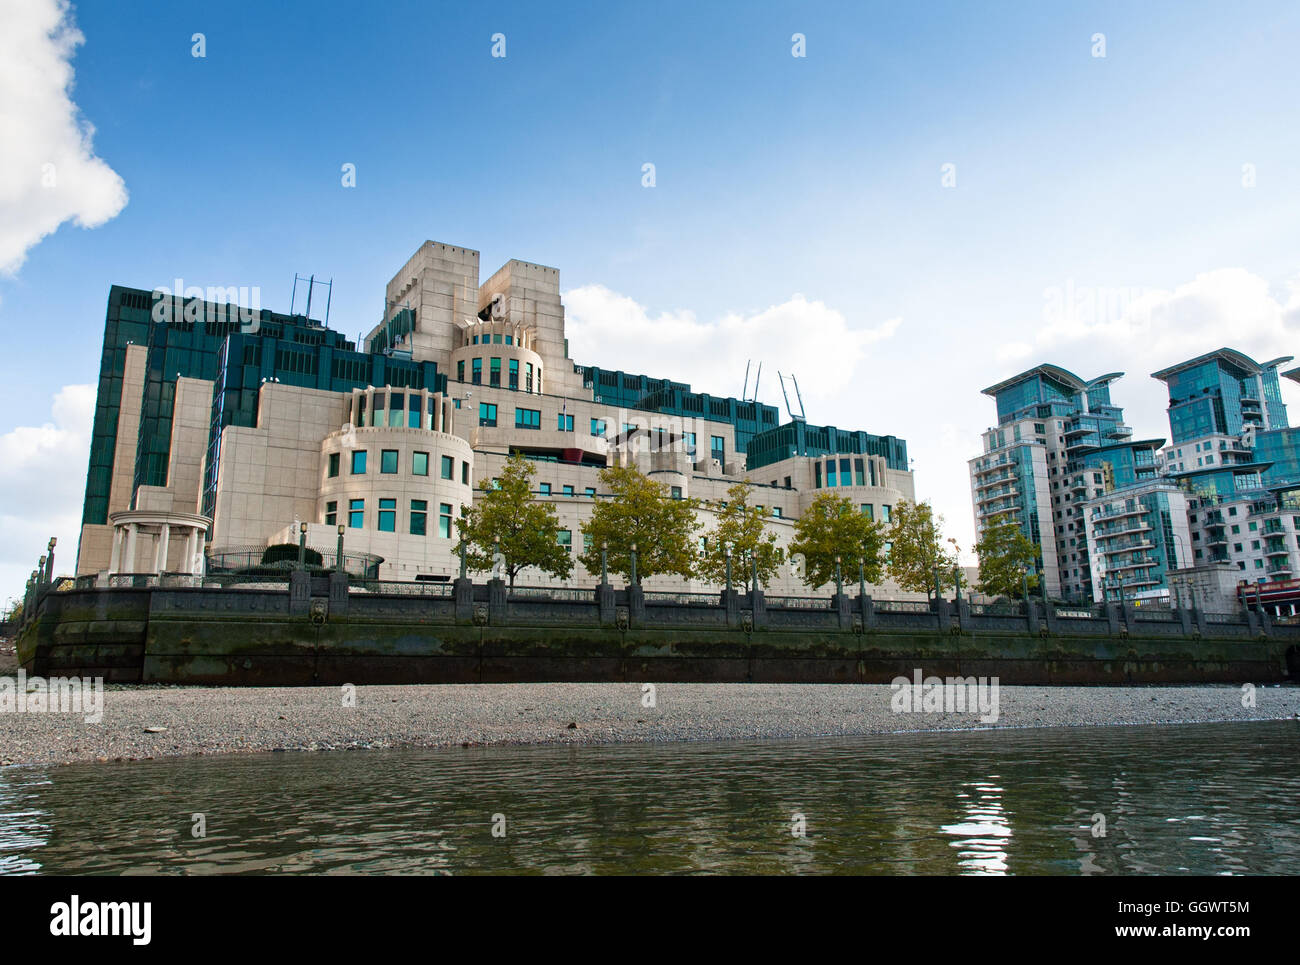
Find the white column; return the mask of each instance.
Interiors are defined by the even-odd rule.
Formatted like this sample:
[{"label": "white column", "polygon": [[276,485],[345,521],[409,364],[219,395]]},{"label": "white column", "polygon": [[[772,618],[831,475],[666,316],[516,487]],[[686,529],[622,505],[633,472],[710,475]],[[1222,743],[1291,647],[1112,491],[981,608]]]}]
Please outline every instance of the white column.
[{"label": "white column", "polygon": [[122,568],[124,572],[130,573],[135,571],[136,561],[136,549],[138,526],[135,522],[127,523],[126,548],[125,560],[122,563]]},{"label": "white column", "polygon": [[125,534],[123,528],[119,526],[114,528],[113,540],[110,561],[109,572],[114,573],[118,572],[120,567],[122,550]]},{"label": "white column", "polygon": [[154,571],[159,574],[163,573],[166,569],[169,545],[170,531],[170,524],[164,522],[160,527],[160,531],[156,547]]},{"label": "white column", "polygon": [[185,547],[185,557],[183,563],[182,571],[194,576],[196,571],[195,558],[198,531],[198,527],[189,527]]}]

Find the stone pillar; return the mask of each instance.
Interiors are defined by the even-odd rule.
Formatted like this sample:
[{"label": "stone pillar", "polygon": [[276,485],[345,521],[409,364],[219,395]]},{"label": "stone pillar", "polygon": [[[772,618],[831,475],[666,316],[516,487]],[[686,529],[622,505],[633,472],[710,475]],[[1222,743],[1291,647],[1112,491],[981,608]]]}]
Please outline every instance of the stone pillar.
[{"label": "stone pillar", "polygon": [[1044,617],[1049,633],[1056,635],[1058,631],[1058,624],[1055,604],[1050,602],[1042,604]]},{"label": "stone pillar", "polygon": [[940,596],[933,601],[933,611],[936,616],[936,624],[938,629],[942,631],[947,629],[951,624],[951,604],[944,598]]},{"label": "stone pillar", "polygon": [[1258,610],[1258,616],[1260,624],[1260,632],[1266,635],[1272,635],[1272,619],[1266,608],[1261,605]]},{"label": "stone pillar", "polygon": [[1179,622],[1183,636],[1190,636],[1192,631],[1192,614],[1188,609],[1181,607],[1177,607],[1174,612]]},{"label": "stone pillar", "polygon": [[1038,604],[1032,598],[1025,601],[1026,607],[1026,622],[1028,632],[1032,635],[1036,635],[1039,630],[1040,619],[1038,611]]},{"label": "stone pillar", "polygon": [[612,585],[607,583],[601,583],[596,586],[596,598],[598,605],[599,623],[603,626],[612,626],[616,621],[616,610],[615,591]]},{"label": "stone pillar", "polygon": [[831,596],[831,608],[836,614],[838,627],[842,630],[852,629],[852,621],[851,602],[847,594],[838,593]]},{"label": "stone pillar", "polygon": [[1109,632],[1111,636],[1118,636],[1120,628],[1120,616],[1118,603],[1106,602],[1105,608],[1108,624]]},{"label": "stone pillar", "polygon": [[1247,607],[1245,609],[1245,616],[1249,632],[1253,636],[1260,632],[1261,628],[1259,618],[1256,612]]},{"label": "stone pillar", "polygon": [[643,588],[638,584],[632,584],[627,587],[627,594],[629,617],[629,623],[633,626],[645,626],[645,605]]},{"label": "stone pillar", "polygon": [[170,524],[164,522],[160,528],[160,532],[157,553],[157,564],[155,568],[160,575],[167,570],[168,556],[170,545]]},{"label": "stone pillar", "polygon": [[198,575],[196,558],[199,533],[198,527],[190,527],[186,539],[184,564],[181,571],[194,575]]},{"label": "stone pillar", "polygon": [[330,572],[328,580],[329,602],[329,612],[331,616],[344,615],[348,612],[349,594],[349,581],[346,573],[337,569]]},{"label": "stone pillar", "polygon": [[119,526],[114,528],[113,538],[109,569],[109,573],[115,573],[119,570],[121,563],[122,552],[125,535],[124,528]]},{"label": "stone pillar", "polygon": [[738,591],[725,589],[721,591],[720,602],[725,611],[726,625],[730,627],[738,626],[740,622],[740,597]]},{"label": "stone pillar", "polygon": [[1131,634],[1134,630],[1136,622],[1135,615],[1135,607],[1130,603],[1126,603],[1122,605],[1122,610],[1124,621],[1124,625]]},{"label": "stone pillar", "polygon": [[310,612],[311,594],[310,575],[304,570],[294,570],[289,573],[290,611],[290,615],[304,615]]},{"label": "stone pillar", "polygon": [[489,610],[489,622],[493,625],[503,625],[507,623],[507,589],[505,581],[501,579],[489,579],[488,584]]},{"label": "stone pillar", "polygon": [[468,578],[458,578],[453,583],[453,596],[455,607],[455,618],[457,623],[466,624],[472,623],[473,617],[473,581]]},{"label": "stone pillar", "polygon": [[859,601],[864,630],[872,629],[876,625],[876,621],[873,600],[870,595],[863,594],[859,597]]},{"label": "stone pillar", "polygon": [[138,524],[131,522],[126,525],[127,530],[125,552],[125,559],[121,563],[124,572],[134,573],[136,565],[136,560]]},{"label": "stone pillar", "polygon": [[755,589],[750,594],[750,599],[753,617],[753,624],[755,628],[762,627],[767,625],[766,615],[765,594],[761,589]]},{"label": "stone pillar", "polygon": [[1208,629],[1208,623],[1204,610],[1197,606],[1193,606],[1191,613],[1196,628],[1203,636],[1207,635]]}]

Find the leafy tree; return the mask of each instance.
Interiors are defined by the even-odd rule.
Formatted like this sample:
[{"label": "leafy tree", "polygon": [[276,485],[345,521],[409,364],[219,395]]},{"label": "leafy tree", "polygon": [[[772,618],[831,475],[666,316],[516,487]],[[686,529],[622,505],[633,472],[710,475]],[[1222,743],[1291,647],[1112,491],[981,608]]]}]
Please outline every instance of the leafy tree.
[{"label": "leafy tree", "polygon": [[750,588],[754,569],[752,560],[756,559],[760,585],[771,582],[785,557],[774,533],[765,531],[763,517],[755,506],[750,505],[751,486],[747,482],[732,485],[728,490],[725,506],[716,508],[715,526],[707,535],[706,545],[699,559],[698,572],[701,577],[717,584],[725,584],[727,567],[726,546],[731,545],[732,577],[747,592]]},{"label": "leafy tree", "polygon": [[945,541],[942,535],[943,516],[935,514],[928,503],[915,503],[903,499],[895,506],[888,538],[892,544],[889,562],[889,573],[902,589],[930,593],[934,591],[934,576],[937,568],[942,581],[957,564],[956,543],[951,540]]},{"label": "leafy tree", "polygon": [[490,571],[497,553],[502,555],[509,584],[513,588],[517,574],[528,567],[535,567],[557,578],[570,576],[573,562],[568,549],[558,543],[559,518],[553,505],[533,500],[531,479],[536,470],[521,454],[510,456],[495,486],[492,480],[484,479],[479,485],[484,494],[471,506],[462,507],[458,535],[466,547],[467,568],[477,572]]},{"label": "leafy tree", "polygon": [[1039,578],[1034,570],[1038,554],[1038,547],[1025,536],[1019,525],[1011,521],[987,527],[975,547],[979,560],[979,591],[991,596],[1018,596],[1024,594],[1024,570],[1029,568],[1028,585],[1031,592],[1038,586]]},{"label": "leafy tree", "polygon": [[648,478],[634,465],[613,466],[601,471],[601,481],[614,497],[597,500],[592,517],[581,529],[591,548],[579,558],[589,572],[600,573],[602,542],[607,543],[607,569],[631,579],[631,546],[637,546],[637,583],[656,575],[678,575],[689,579],[695,574],[696,544],[694,533],[701,525],[694,515],[699,503],[692,499],[673,498],[665,486]]},{"label": "leafy tree", "polygon": [[841,558],[841,576],[850,580],[856,575],[858,558],[864,559],[865,581],[873,584],[881,582],[883,571],[884,526],[861,513],[846,497],[825,491],[816,497],[795,524],[795,537],[788,549],[790,556],[803,555],[805,562],[803,580],[815,589],[835,580],[836,556]]}]

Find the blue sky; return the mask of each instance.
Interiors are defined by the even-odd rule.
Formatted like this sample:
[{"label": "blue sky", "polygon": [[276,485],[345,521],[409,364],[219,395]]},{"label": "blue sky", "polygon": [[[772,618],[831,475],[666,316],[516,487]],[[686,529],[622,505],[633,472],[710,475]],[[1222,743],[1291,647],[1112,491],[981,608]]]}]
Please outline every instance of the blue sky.
[{"label": "blue sky", "polygon": [[[27,247],[23,264],[0,278],[0,322],[7,336],[0,391],[0,444],[21,461],[24,441],[75,450],[79,402],[50,410],[63,387],[95,382],[108,285],[257,285],[263,307],[287,310],[294,272],[334,278],[331,325],[353,335],[378,321],[384,284],[425,238],[479,249],[485,277],[509,257],[558,266],[569,303],[574,359],[692,381],[698,389],[739,394],[746,357],[765,360],[764,397],[779,402],[774,369],[789,365],[801,379],[811,421],[907,437],[922,498],[931,497],[965,546],[972,528],[965,462],[994,411],[979,389],[1041,360],[1092,374],[1129,371],[1113,392],[1139,430],[1167,432],[1156,367],[1229,343],[1258,356],[1290,354],[1300,316],[1300,125],[1295,124],[1300,7],[1290,3],[996,4],[332,4],[117,3],[77,4],[72,100],[94,132],[90,152],[120,177],[130,198],[116,216],[89,230],[69,222]],[[59,493],[32,490],[40,459],[0,473],[0,493],[23,491],[24,514],[79,515],[85,447],[76,461],[64,452]],[[1120,310],[1043,328],[1046,289],[1067,287],[1125,293]],[[679,326],[751,343],[701,355],[663,335]],[[44,544],[25,528],[0,562],[0,579],[12,582]],[[357,187],[341,187],[341,164],[356,164]],[[495,32],[506,34],[506,58],[489,56]],[[194,32],[206,35],[206,58],[190,56]],[[793,33],[806,35],[807,57],[791,57]],[[941,186],[941,165],[955,164],[956,186]],[[654,188],[640,184],[645,162],[657,166]],[[1106,57],[1091,56],[1096,32],[1106,34]],[[1244,164],[1254,165],[1255,186],[1243,187]],[[20,16],[0,0],[0,19]]]}]

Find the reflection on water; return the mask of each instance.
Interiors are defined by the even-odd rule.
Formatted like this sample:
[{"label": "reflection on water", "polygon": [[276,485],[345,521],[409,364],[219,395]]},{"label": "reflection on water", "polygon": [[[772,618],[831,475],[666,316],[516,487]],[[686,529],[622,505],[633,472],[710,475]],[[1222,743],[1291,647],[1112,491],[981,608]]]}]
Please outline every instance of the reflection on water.
[{"label": "reflection on water", "polygon": [[[0,770],[0,873],[540,873],[1300,874],[1299,722],[1000,731],[801,741],[278,754]],[[799,814],[806,818],[806,836],[793,834]],[[207,836],[192,836],[199,814]]]}]

